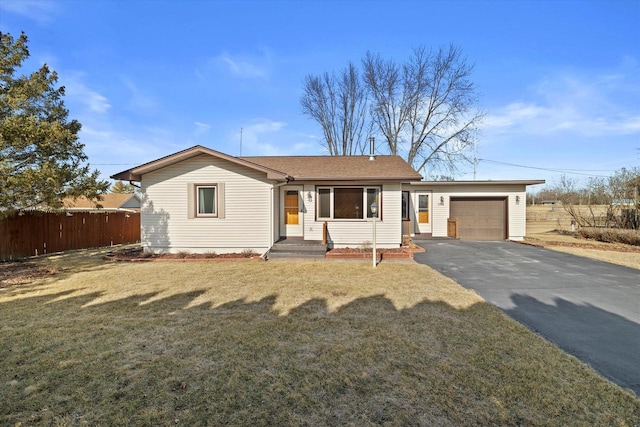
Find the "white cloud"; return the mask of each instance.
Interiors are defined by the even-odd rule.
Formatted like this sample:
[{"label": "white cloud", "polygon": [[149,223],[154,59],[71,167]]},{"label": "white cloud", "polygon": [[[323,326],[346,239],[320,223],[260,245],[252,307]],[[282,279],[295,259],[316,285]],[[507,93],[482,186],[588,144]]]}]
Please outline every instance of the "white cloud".
[{"label": "white cloud", "polygon": [[128,103],[128,109],[134,110],[138,113],[144,113],[151,114],[156,112],[160,102],[154,97],[143,93],[133,81],[127,77],[122,76],[121,79],[125,86],[130,92],[130,97]]},{"label": "white cloud", "polygon": [[613,135],[630,135],[640,132],[640,105],[635,101],[638,97],[629,94],[640,94],[640,82],[634,74],[605,72],[597,75],[583,75],[576,73],[562,73],[545,77],[534,86],[532,99],[516,101],[494,109],[483,122],[485,131],[497,134],[509,134],[526,133],[536,135],[548,135],[567,132],[586,137]]},{"label": "white cloud", "polygon": [[[290,155],[317,154],[319,146],[316,139],[309,135],[304,135],[298,132],[290,131],[286,123],[282,121],[273,120],[266,118],[256,118],[249,121],[249,123],[242,126],[242,155],[247,156],[269,156]],[[239,127],[228,133],[226,139],[227,143],[225,147],[221,150],[233,155],[239,155],[240,131]]]},{"label": "white cloud", "polygon": [[3,0],[2,5],[2,12],[12,13],[26,17],[42,24],[50,22],[53,20],[58,11],[59,5],[53,1],[47,0]]},{"label": "white cloud", "polygon": [[[242,154],[251,156],[258,155],[281,155],[282,151],[279,143],[283,140],[280,131],[287,125],[283,122],[275,121],[263,118],[253,119],[251,124],[242,127]],[[231,137],[231,141],[240,141],[240,136],[239,131]]]},{"label": "white cloud", "polygon": [[208,124],[197,121],[194,122],[195,127],[194,134],[195,136],[199,136],[207,132],[212,127]]},{"label": "white cloud", "polygon": [[243,78],[265,78],[268,76],[268,72],[265,66],[251,62],[251,60],[237,56],[233,58],[229,53],[225,52],[218,57],[218,60],[225,64],[228,71],[235,76]]},{"label": "white cloud", "polygon": [[106,113],[111,107],[106,97],[99,93],[93,90],[86,84],[82,81],[83,77],[82,73],[67,72],[65,76],[60,78],[61,83],[65,86],[65,93],[73,103],[74,102],[82,105],[90,111],[97,113]]},{"label": "white cloud", "polygon": [[258,54],[232,54],[226,51],[208,60],[203,66],[199,67],[195,70],[196,76],[201,79],[206,79],[210,73],[223,72],[230,75],[235,78],[249,80],[257,79],[258,80],[267,80],[270,75],[270,71],[272,62],[271,55],[268,50],[264,49]]}]

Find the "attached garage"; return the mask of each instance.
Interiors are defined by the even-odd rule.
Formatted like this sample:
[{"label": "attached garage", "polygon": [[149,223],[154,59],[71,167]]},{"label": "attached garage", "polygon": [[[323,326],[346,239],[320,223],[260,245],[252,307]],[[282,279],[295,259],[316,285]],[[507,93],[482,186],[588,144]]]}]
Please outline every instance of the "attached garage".
[{"label": "attached garage", "polygon": [[[441,238],[455,235],[455,227],[450,227],[449,220],[458,218],[457,236],[461,239],[472,240],[523,240],[526,235],[526,186],[542,184],[544,180],[511,180],[509,181],[449,181],[415,182],[403,184],[403,221],[407,223],[413,237],[418,238]],[[428,211],[428,223],[423,223],[422,210]]]},{"label": "attached garage", "polygon": [[458,218],[458,230],[460,239],[467,240],[503,240],[507,239],[508,233],[508,226],[507,197],[452,197],[450,203],[450,219]]}]

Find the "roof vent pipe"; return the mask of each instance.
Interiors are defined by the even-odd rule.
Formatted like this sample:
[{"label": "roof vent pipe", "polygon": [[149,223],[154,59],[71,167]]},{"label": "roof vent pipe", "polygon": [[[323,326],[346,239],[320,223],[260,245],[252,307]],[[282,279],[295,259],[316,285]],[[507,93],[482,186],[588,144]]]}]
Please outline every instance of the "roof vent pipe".
[{"label": "roof vent pipe", "polygon": [[375,139],[374,137],[370,137],[369,139],[370,145],[370,151],[369,160],[371,161],[375,160]]}]

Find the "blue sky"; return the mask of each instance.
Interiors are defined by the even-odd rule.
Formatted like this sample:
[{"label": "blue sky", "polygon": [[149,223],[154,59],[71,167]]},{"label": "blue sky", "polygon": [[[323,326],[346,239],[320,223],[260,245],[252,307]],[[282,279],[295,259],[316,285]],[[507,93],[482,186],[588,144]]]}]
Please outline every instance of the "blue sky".
[{"label": "blue sky", "polygon": [[[45,62],[57,71],[67,91],[65,101],[71,116],[83,124],[81,139],[92,166],[100,170],[103,177],[197,144],[235,155],[240,154],[240,128],[244,128],[242,155],[283,155],[322,154],[320,127],[301,113],[300,100],[305,75],[342,69],[348,61],[359,62],[367,50],[401,61],[418,45],[436,48],[452,43],[462,48],[470,63],[476,64],[472,76],[480,95],[480,105],[487,113],[479,140],[477,179],[545,179],[552,185],[563,173],[543,169],[561,170],[578,181],[589,175],[609,175],[613,170],[640,165],[640,0],[574,1],[213,1],[22,1],[4,0],[0,5],[0,29],[17,37],[22,30],[29,36],[31,56],[24,69],[30,73]],[[471,166],[456,179],[473,179]]]}]

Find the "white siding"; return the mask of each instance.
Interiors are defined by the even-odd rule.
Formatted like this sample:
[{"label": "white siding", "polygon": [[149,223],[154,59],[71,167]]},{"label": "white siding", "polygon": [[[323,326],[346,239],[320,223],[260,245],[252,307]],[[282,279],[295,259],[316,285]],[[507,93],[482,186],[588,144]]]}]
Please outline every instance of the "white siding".
[{"label": "white siding", "polygon": [[[215,157],[203,155],[158,170],[144,175],[141,183],[143,198],[141,217],[142,244],[148,251],[171,252],[187,251],[192,252],[215,252],[219,253],[240,252],[248,248],[262,254],[269,249],[274,231],[272,220],[273,209],[271,192],[272,185],[263,173]],[[188,183],[224,183],[225,218],[188,218]]]},{"label": "white siding", "polygon": [[[462,185],[432,186],[426,185],[406,185],[402,188],[406,191],[427,190],[433,191],[432,212],[432,221],[433,225],[432,232],[432,237],[447,237],[447,219],[449,218],[451,197],[506,197],[508,209],[508,238],[512,240],[522,240],[526,234],[526,189],[524,185],[497,184],[475,185]],[[520,202],[516,203],[516,196],[520,197]]]},{"label": "white siding", "polygon": [[[376,242],[378,247],[394,248],[401,245],[401,183],[382,184],[382,195],[381,201],[382,209],[382,220],[376,223]],[[329,243],[331,247],[359,247],[366,243],[371,245],[373,240],[373,226],[371,220],[327,220]],[[344,186],[345,183],[305,183],[303,195],[304,207],[304,239],[309,240],[321,240],[324,220],[316,220],[316,184],[323,187]],[[355,187],[366,186],[372,187],[381,185],[380,183],[360,183],[351,185]]]}]

